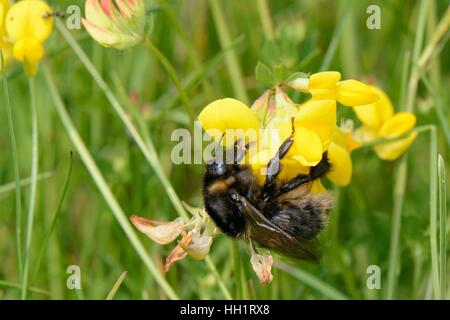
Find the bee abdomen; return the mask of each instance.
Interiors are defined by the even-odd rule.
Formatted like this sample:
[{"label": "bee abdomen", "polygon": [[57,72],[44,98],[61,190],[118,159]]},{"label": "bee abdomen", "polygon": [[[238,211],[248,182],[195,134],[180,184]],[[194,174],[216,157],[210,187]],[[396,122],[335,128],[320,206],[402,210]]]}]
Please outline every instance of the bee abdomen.
[{"label": "bee abdomen", "polygon": [[332,197],[326,193],[324,194],[312,195],[310,194],[298,199],[291,199],[280,202],[267,207],[265,212],[270,220],[286,232],[296,238],[307,240],[310,240],[317,236],[325,226],[328,220],[329,211],[332,206]]}]

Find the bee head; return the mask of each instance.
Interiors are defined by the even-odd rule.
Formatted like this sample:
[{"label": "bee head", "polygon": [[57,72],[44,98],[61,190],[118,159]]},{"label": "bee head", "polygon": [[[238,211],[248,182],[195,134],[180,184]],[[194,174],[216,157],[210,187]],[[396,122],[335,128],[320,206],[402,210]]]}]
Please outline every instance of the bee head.
[{"label": "bee head", "polygon": [[212,161],[209,164],[208,162],[206,168],[207,174],[211,177],[216,178],[224,175],[227,173],[228,169],[226,164],[222,162],[218,162]]}]

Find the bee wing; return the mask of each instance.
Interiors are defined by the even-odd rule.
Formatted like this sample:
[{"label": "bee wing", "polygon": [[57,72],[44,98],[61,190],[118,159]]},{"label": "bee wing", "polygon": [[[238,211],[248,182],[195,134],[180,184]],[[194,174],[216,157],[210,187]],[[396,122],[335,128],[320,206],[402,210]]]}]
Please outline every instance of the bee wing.
[{"label": "bee wing", "polygon": [[238,200],[237,204],[242,214],[246,217],[250,231],[250,237],[264,247],[274,250],[284,255],[298,259],[307,260],[313,262],[318,262],[322,255],[317,239],[307,240],[299,240],[280,228],[269,220],[244,197],[237,195]]}]

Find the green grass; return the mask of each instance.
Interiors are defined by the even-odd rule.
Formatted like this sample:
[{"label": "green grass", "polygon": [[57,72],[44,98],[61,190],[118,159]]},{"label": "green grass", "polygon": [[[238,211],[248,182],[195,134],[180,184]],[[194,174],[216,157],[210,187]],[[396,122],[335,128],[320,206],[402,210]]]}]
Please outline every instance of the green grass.
[{"label": "green grass", "polygon": [[[314,1],[237,1],[202,0],[192,1],[146,1],[152,13],[152,30],[145,43],[124,52],[101,48],[82,29],[69,31],[59,22],[46,46],[47,55],[36,78],[29,83],[18,63],[2,76],[0,131],[0,224],[0,299],[241,299],[400,299],[450,298],[448,272],[448,185],[445,178],[450,156],[449,34],[450,14],[446,1]],[[324,257],[318,266],[274,256],[273,279],[271,286],[261,286],[250,265],[250,253],[245,243],[233,243],[222,234],[215,239],[208,259],[199,261],[187,258],[175,264],[168,274],[162,272],[163,263],[173,246],[160,246],[138,233],[127,220],[133,213],[155,220],[189,219],[182,202],[201,207],[201,184],[203,165],[174,165],[170,160],[172,148],[176,143],[170,139],[173,130],[181,127],[193,131],[192,121],[209,102],[222,97],[234,97],[250,104],[267,88],[256,81],[254,71],[257,62],[274,55],[270,50],[278,40],[286,51],[275,53],[279,62],[289,62],[290,71],[316,72],[320,70],[339,70],[343,77],[371,81],[387,91],[397,111],[410,110],[416,114],[418,137],[405,156],[393,163],[380,161],[368,146],[352,152],[353,176],[351,185],[343,188],[328,187],[336,199],[330,222],[320,237]],[[382,21],[381,30],[368,30],[366,9],[369,4],[380,5]],[[77,264],[81,270],[81,290],[68,290],[66,268]],[[381,268],[381,290],[369,290],[366,284],[370,264]],[[349,108],[338,107],[338,120],[350,118],[360,125]],[[47,1],[61,10],[75,1]]]}]

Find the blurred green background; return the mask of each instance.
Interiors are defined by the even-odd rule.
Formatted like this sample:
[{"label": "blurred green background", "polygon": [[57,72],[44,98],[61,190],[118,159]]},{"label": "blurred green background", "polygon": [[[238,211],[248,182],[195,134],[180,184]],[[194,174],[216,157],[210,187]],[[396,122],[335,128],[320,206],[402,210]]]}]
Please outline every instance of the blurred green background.
[{"label": "blurred green background", "polygon": [[[345,79],[352,78],[376,84],[388,93],[397,111],[405,109],[405,95],[411,72],[411,62],[421,17],[424,21],[420,54],[436,32],[436,26],[447,10],[448,1],[319,1],[268,1],[268,16],[264,16],[260,1],[179,0],[175,1],[148,1],[150,38],[174,66],[185,87],[195,114],[211,101],[223,97],[247,98],[248,105],[266,89],[255,80],[254,71],[257,62],[277,58],[293,71],[318,72],[321,68],[340,71]],[[237,281],[232,253],[232,241],[223,236],[215,238],[210,256],[233,298],[242,298],[240,284],[251,299],[318,299],[342,297],[357,299],[379,299],[384,298],[421,299],[433,297],[429,234],[430,228],[429,134],[419,135],[404,159],[393,163],[383,162],[369,149],[357,150],[352,155],[354,171],[351,186],[332,190],[338,200],[329,224],[321,236],[324,258],[319,266],[277,258],[284,270],[274,267],[274,280],[270,286],[261,286],[251,268],[248,249],[244,243],[239,243],[243,280]],[[60,196],[70,161],[70,151],[74,149],[57,114],[41,69],[36,79],[39,119],[39,172],[45,176],[39,181],[31,253],[31,286],[45,291],[28,295],[36,299],[104,299],[123,270],[129,272],[116,295],[115,299],[166,299],[166,295],[158,286],[116,221],[75,151],[71,179],[61,212],[38,274],[34,277],[37,256],[47,234]],[[46,45],[47,56],[43,63],[49,67],[73,121],[126,215],[137,214],[154,220],[172,220],[177,214],[159,180],[113,111],[103,93],[56,29]],[[158,60],[143,45],[121,52],[100,47],[83,29],[71,31],[124,106],[135,109],[144,121],[166,172],[180,198],[193,206],[201,206],[201,180],[203,165],[173,165],[170,159],[171,149],[177,143],[170,140],[171,132],[177,128],[192,128],[191,123],[172,81]],[[9,134],[5,109],[1,107],[0,127],[0,299],[14,299],[20,296],[15,243],[15,208],[14,177]],[[444,45],[449,36],[447,31],[432,57],[430,66],[425,72],[434,92],[419,82],[414,108],[419,125],[433,124],[437,126],[439,151],[447,162],[450,154],[444,130],[449,124],[449,47]],[[31,138],[30,111],[27,80],[18,64],[7,72],[16,133],[21,178],[30,176]],[[186,258],[164,275],[179,297],[187,299],[224,299],[215,277],[204,262]],[[392,215],[399,197],[394,191],[400,161],[408,163],[404,200],[399,215]],[[172,246],[161,246],[138,234],[150,255],[160,268]],[[371,3],[381,7],[381,30],[368,30],[366,9]],[[368,265],[378,265],[381,269],[381,290],[369,290],[366,285]],[[68,290],[66,267],[77,264],[81,269],[81,290]],[[77,4],[83,9],[84,1],[60,0],[47,2],[63,12],[68,5]],[[221,17],[230,36],[228,45],[221,40],[217,26]],[[29,187],[22,188],[22,204],[24,212],[27,208]],[[349,109],[339,108],[339,118],[355,118]],[[227,60],[231,52],[237,59],[234,65]],[[211,10],[211,1],[219,8],[219,15]],[[390,241],[399,230],[398,244]],[[436,109],[442,107],[443,117],[439,119]]]}]

